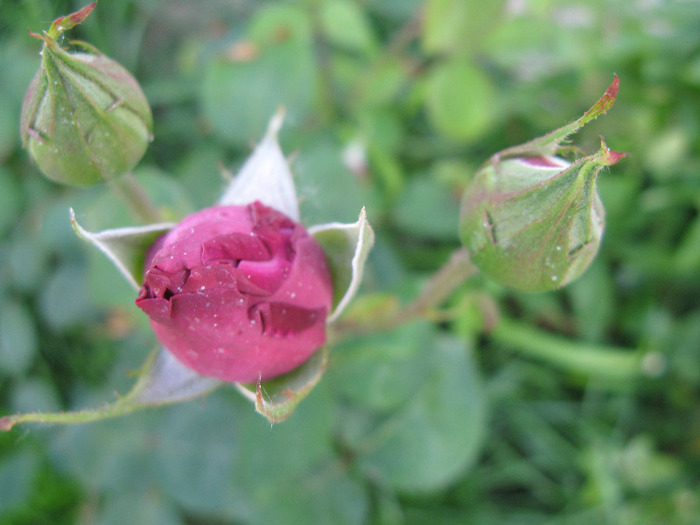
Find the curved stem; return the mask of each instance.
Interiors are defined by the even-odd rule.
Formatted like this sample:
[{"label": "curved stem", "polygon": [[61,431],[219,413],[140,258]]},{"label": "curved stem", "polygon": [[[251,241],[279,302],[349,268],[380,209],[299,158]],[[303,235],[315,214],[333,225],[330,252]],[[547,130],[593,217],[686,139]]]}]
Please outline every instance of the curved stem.
[{"label": "curved stem", "polygon": [[460,248],[453,253],[445,264],[435,273],[431,277],[415,300],[394,315],[392,326],[420,317],[441,304],[451,295],[453,291],[469,277],[479,270],[471,263],[468,251],[464,248]]},{"label": "curved stem", "polygon": [[362,324],[344,323],[341,319],[338,323],[341,332],[351,332],[355,334],[383,330],[389,330],[405,323],[424,317],[428,317],[432,310],[440,305],[463,283],[479,270],[471,263],[468,251],[464,248],[459,248],[452,254],[447,262],[436,272],[430,278],[426,283],[418,296],[411,302],[395,311],[391,315],[384,317],[380,316]]},{"label": "curved stem", "polygon": [[163,216],[132,173],[130,172],[122,176],[108,181],[111,187],[127,204],[130,210],[137,219],[146,224],[155,223],[164,221]]},{"label": "curved stem", "polygon": [[629,381],[650,373],[644,368],[645,356],[639,352],[616,347],[582,343],[544,332],[525,324],[502,317],[489,335],[490,339],[505,346],[521,355],[541,360],[565,371],[600,379],[605,379],[615,382]]}]

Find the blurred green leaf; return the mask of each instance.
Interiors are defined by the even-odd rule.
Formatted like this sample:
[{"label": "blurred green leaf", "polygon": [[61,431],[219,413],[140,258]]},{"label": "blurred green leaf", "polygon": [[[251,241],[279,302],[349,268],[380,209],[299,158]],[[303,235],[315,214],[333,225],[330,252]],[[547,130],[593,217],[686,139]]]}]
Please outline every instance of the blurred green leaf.
[{"label": "blurred green leaf", "polygon": [[333,454],[330,441],[332,408],[327,390],[322,382],[299,407],[293,416],[283,424],[270,427],[267,421],[249,410],[239,412],[238,418],[241,428],[236,463],[232,472],[234,481],[229,506],[234,515],[253,525],[265,525],[271,523],[283,523],[291,525],[305,525],[309,523],[331,523],[341,525],[359,525],[364,522],[368,506],[367,496],[360,483],[351,479],[343,466]]},{"label": "blurred green leaf", "polygon": [[[432,344],[430,328],[426,325],[421,323],[416,323],[387,334],[380,334],[354,339],[337,347],[333,366],[328,372],[333,386],[343,398],[350,400],[372,410],[383,412],[395,410],[410,399],[425,379],[425,373],[429,358],[423,350]],[[361,430],[349,428],[351,439],[362,439],[361,435],[355,436],[355,431]]]},{"label": "blurred green leaf", "polygon": [[47,412],[61,410],[60,402],[55,388],[50,384],[41,379],[36,378],[34,379],[27,379],[16,385],[13,389],[11,400],[12,412],[18,412],[43,411]]},{"label": "blurred green leaf", "polygon": [[427,0],[424,6],[424,14],[425,20],[423,28],[422,41],[423,48],[427,53],[434,54],[448,53],[465,54],[473,50],[479,46],[487,34],[501,22],[505,15],[506,5],[505,0],[496,0],[488,2],[482,2],[478,0]]},{"label": "blurred green leaf", "polygon": [[23,196],[20,185],[15,180],[9,171],[0,166],[0,235],[2,235],[17,223],[19,214],[22,206]]},{"label": "blurred green leaf", "polygon": [[243,148],[263,135],[269,120],[281,106],[287,108],[287,124],[293,129],[307,121],[313,109],[317,85],[317,73],[304,12],[291,5],[277,5],[261,11],[251,23],[250,42],[235,42],[222,54],[209,63],[204,76],[201,97],[203,110],[220,139]]},{"label": "blurred green leaf", "polygon": [[68,263],[60,266],[46,282],[40,297],[40,307],[43,317],[49,325],[57,329],[66,328],[90,321],[94,322],[98,317],[99,312],[91,298],[85,277],[86,269],[82,264],[74,264]]},{"label": "blurred green leaf", "polygon": [[30,310],[20,302],[11,298],[6,298],[0,305],[0,370],[6,374],[19,375],[25,372],[31,364],[37,351],[37,337],[36,328]]},{"label": "blurred green leaf", "polygon": [[111,493],[106,497],[97,514],[95,522],[98,525],[120,525],[126,522],[147,525],[182,525],[186,523],[175,505],[156,491],[126,491],[121,493]]},{"label": "blurred green leaf", "polygon": [[454,140],[463,141],[473,140],[490,127],[496,114],[494,103],[494,89],[488,77],[481,71],[464,60],[448,60],[435,65],[426,76],[426,108],[430,119],[437,131]]},{"label": "blurred green leaf", "polygon": [[459,214],[459,205],[453,193],[446,187],[433,179],[425,177],[418,177],[410,180],[394,208],[394,219],[398,227],[412,235],[455,242],[457,238],[457,218]]},{"label": "blurred green leaf", "polygon": [[352,355],[341,371],[349,370],[351,375],[342,383],[345,395],[375,409],[384,408],[371,420],[359,413],[347,412],[346,437],[352,440],[348,443],[358,456],[358,464],[366,474],[401,492],[429,492],[441,489],[458,477],[477,458],[483,440],[486,420],[486,400],[481,381],[470,351],[463,343],[447,337],[433,336],[428,333],[419,338],[413,337],[410,342],[392,341],[385,348],[369,346],[354,357],[359,359],[353,366]]},{"label": "blurred green leaf", "polygon": [[320,3],[320,15],[322,28],[326,36],[331,43],[343,49],[370,55],[377,50],[376,42],[368,19],[358,3],[352,0],[331,0]]},{"label": "blurred green leaf", "polygon": [[17,291],[35,292],[44,287],[49,269],[49,260],[51,255],[45,244],[35,236],[18,234],[9,247],[7,270],[8,280]]},{"label": "blurred green leaf", "polygon": [[578,321],[578,332],[583,340],[590,341],[599,341],[603,339],[614,310],[614,302],[613,283],[602,261],[597,261],[576,281],[566,288]]},{"label": "blurred green leaf", "polygon": [[0,522],[3,522],[3,514],[18,510],[27,503],[31,496],[33,487],[33,482],[36,476],[39,465],[39,458],[29,448],[0,459]]},{"label": "blurred green leaf", "polygon": [[342,149],[335,140],[327,136],[319,136],[302,146],[291,167],[294,174],[303,222],[310,225],[334,222],[350,223],[356,221],[358,212],[362,207],[366,207],[369,218],[373,217],[375,197],[359,182],[342,162]]},{"label": "blurred green leaf", "polygon": [[442,489],[452,482],[476,461],[485,435],[486,415],[486,400],[479,375],[472,358],[471,351],[460,341],[447,338],[436,338],[431,355],[432,361],[426,368],[424,382],[417,384],[413,398],[378,428],[368,440],[372,447],[362,451],[358,462],[367,473],[375,473],[400,492],[426,492]]}]

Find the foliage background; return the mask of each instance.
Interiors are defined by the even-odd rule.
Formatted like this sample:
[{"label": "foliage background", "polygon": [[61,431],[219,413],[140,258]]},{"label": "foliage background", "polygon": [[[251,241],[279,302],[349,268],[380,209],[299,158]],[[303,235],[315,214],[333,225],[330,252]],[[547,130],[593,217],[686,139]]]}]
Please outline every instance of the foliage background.
[{"label": "foliage background", "polygon": [[[213,202],[223,186],[218,165],[236,170],[272,114],[283,103],[289,112],[281,140],[285,151],[293,153],[305,222],[352,221],[363,203],[378,234],[364,293],[412,297],[457,246],[458,196],[476,167],[495,151],[534,137],[579,116],[609,85],[614,71],[622,80],[616,107],[576,136],[576,144],[591,152],[604,134],[609,146],[632,155],[599,178],[609,226],[597,261],[579,281],[558,293],[517,294],[476,276],[453,295],[437,324],[414,323],[387,334],[357,336],[339,330],[331,368],[319,386],[286,423],[271,427],[237,393],[224,387],[202,400],[76,428],[25,426],[0,436],[0,524],[697,524],[700,516],[700,3],[687,0],[102,0],[89,20],[70,35],[89,41],[130,69],[140,80],[155,112],[155,139],[135,173],[173,219]],[[67,190],[44,180],[19,146],[19,109],[22,95],[37,66],[39,43],[25,33],[47,28],[53,18],[81,7],[82,1],[0,0],[0,413],[96,406],[132,384],[128,372],[139,367],[154,344],[129,290],[110,267],[75,237],[68,224],[67,207],[73,206],[87,228],[126,225],[129,213],[103,189]],[[386,295],[358,302],[350,318],[370,317]]]}]

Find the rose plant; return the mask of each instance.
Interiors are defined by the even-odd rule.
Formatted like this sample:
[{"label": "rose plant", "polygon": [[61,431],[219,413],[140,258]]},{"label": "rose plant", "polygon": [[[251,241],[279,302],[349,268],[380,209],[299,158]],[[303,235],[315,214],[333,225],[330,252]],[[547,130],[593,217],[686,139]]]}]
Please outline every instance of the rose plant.
[{"label": "rose plant", "polygon": [[356,224],[329,223],[306,228],[298,222],[299,210],[291,173],[276,138],[284,117],[282,111],[272,119],[265,137],[227,188],[219,204],[190,215],[178,224],[162,223],[91,233],[80,227],[71,209],[71,221],[78,235],[106,254],[138,293],[137,305],[148,314],[155,332],[163,346],[150,357],[131,393],[101,409],[51,414],[29,413],[0,418],[0,428],[10,429],[15,423],[32,421],[62,423],[97,420],[156,405],[187,400],[206,393],[223,384],[234,384],[271,423],[285,420],[319,380],[327,364],[326,324],[338,318],[357,291],[374,236],[363,209]]},{"label": "rose plant", "polygon": [[[329,324],[335,322],[357,292],[374,236],[363,207],[356,223],[303,226],[291,171],[276,139],[284,117],[280,111],[271,119],[265,136],[214,205],[184,217],[179,223],[156,221],[147,225],[90,232],[80,226],[72,209],[69,216],[75,233],[108,256],[133,288],[136,305],[147,315],[160,347],[151,354],[130,394],[103,408],[76,412],[16,414],[0,418],[0,430],[22,422],[70,423],[102,419],[161,404],[191,399],[230,383],[255,404],[256,410],[273,422],[284,421],[320,379],[327,365]],[[497,153],[477,172],[464,191],[458,232],[463,245],[428,281],[418,298],[406,306],[378,301],[355,321],[360,331],[385,330],[427,314],[459,287],[475,268],[502,285],[525,291],[548,291],[566,285],[582,274],[596,255],[604,231],[604,209],[596,188],[597,175],[625,155],[611,151],[603,141],[597,153],[572,161],[562,159],[566,138],[612,107],[618,92],[617,76],[606,92],[582,117],[542,137]],[[139,85],[122,67],[100,54],[69,54],[57,41],[64,31],[84,21],[96,4],[55,20],[43,39],[42,64],[26,95],[21,121],[22,140],[41,170],[51,179],[66,184],[85,185],[112,180],[130,170],[140,158],[150,137],[151,113]],[[145,217],[157,216],[133,185],[121,190],[136,212]]]}]

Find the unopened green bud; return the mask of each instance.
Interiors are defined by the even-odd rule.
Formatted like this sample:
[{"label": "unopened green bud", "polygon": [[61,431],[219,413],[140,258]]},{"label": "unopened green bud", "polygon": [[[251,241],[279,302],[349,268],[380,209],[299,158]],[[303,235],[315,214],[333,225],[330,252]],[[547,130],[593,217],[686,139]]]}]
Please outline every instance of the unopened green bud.
[{"label": "unopened green bud", "polygon": [[525,291],[539,292],[552,290],[566,285],[581,275],[593,260],[599,248],[604,229],[604,209],[597,191],[597,176],[603,167],[613,165],[626,154],[612,152],[603,141],[598,152],[571,163],[555,155],[566,137],[611,107],[617,93],[617,76],[606,94],[580,119],[546,136],[500,152],[478,171],[464,195],[460,220],[460,238],[470,252],[473,263],[486,275],[501,284]]},{"label": "unopened green bud", "polygon": [[93,3],[72,14],[55,20],[48,31],[41,35],[30,33],[44,42],[41,54],[42,62],[26,93],[21,116],[21,133],[23,144],[46,176],[61,183],[79,186],[87,186],[117,177],[131,170],[142,157],[152,136],[152,117],[150,107],[137,81],[125,68],[87,44],[74,42],[82,47],[84,51],[68,52],[57,42],[62,33],[85,20],[97,3]]}]

